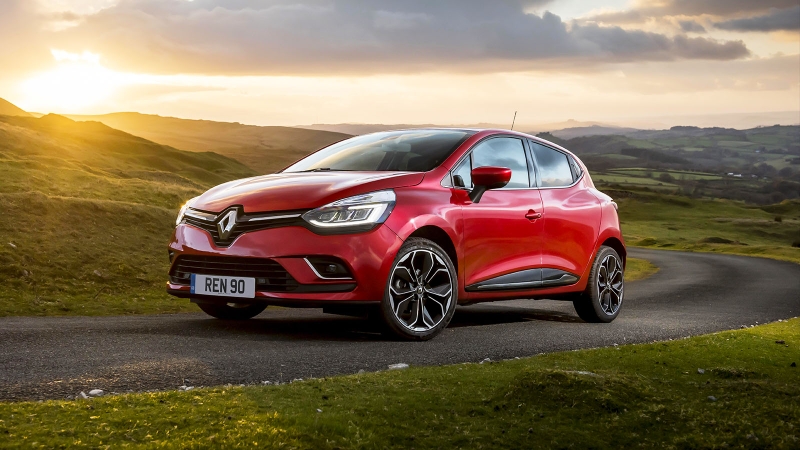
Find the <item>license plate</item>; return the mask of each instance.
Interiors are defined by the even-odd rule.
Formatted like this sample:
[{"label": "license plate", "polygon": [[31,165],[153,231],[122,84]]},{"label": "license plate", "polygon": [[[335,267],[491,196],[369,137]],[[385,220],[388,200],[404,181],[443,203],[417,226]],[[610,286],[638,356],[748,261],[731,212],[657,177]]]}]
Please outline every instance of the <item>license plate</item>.
[{"label": "license plate", "polygon": [[191,294],[215,296],[230,297],[251,298],[255,298],[255,278],[241,277],[216,276],[196,274],[191,274]]}]

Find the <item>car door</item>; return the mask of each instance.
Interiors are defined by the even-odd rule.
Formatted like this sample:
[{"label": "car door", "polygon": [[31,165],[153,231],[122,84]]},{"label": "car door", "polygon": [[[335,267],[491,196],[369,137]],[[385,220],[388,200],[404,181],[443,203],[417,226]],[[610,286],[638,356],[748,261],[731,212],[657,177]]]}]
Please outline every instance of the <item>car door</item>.
[{"label": "car door", "polygon": [[538,267],[541,261],[542,234],[543,226],[539,216],[542,206],[535,179],[535,173],[525,147],[525,141],[521,138],[500,136],[486,139],[476,144],[466,158],[459,163],[453,173],[454,186],[468,189],[472,187],[470,173],[473,168],[487,166],[506,167],[512,170],[511,180],[505,188],[486,191],[478,203],[468,202],[462,206],[463,232],[462,248],[465,262],[465,285],[468,290],[484,290],[509,289],[496,285],[505,284],[510,280],[491,280],[504,275]]},{"label": "car door", "polygon": [[[578,166],[569,154],[533,141],[529,141],[539,177],[538,181],[543,207],[543,236],[542,261],[544,285],[572,284],[584,273],[593,255],[600,224],[600,203],[596,196],[590,192],[582,182],[582,175]],[[564,272],[571,275],[567,277]]]}]

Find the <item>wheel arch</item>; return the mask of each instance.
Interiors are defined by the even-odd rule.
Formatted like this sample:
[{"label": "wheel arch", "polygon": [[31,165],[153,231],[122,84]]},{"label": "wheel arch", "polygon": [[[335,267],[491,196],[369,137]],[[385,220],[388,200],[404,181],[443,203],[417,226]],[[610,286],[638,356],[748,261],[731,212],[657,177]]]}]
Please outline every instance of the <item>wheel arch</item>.
[{"label": "wheel arch", "polygon": [[425,225],[415,230],[408,238],[412,238],[414,237],[427,239],[435,243],[441,247],[450,258],[457,273],[459,273],[459,265],[458,256],[455,245],[449,235],[441,228],[434,225]]},{"label": "wheel arch", "polygon": [[626,267],[627,259],[627,251],[625,246],[619,238],[613,236],[604,240],[601,244],[601,246],[606,246],[610,247],[616,251],[618,255],[622,258],[623,267]]}]

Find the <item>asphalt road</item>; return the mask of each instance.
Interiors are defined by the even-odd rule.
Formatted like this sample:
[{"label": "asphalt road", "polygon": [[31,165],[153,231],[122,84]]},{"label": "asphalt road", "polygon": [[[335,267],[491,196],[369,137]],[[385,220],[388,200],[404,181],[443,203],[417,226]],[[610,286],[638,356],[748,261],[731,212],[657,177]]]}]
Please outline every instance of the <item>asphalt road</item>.
[{"label": "asphalt road", "polygon": [[523,357],[548,352],[670,339],[800,316],[800,265],[772,260],[726,255],[631,249],[631,256],[651,260],[661,271],[645,281],[627,283],[624,307],[618,319],[610,324],[590,324],[580,321],[570,303],[551,301],[511,301],[459,307],[449,328],[430,342],[415,343],[386,340],[365,320],[324,314],[319,310],[270,308],[253,320],[238,323],[222,322],[200,314],[106,317],[24,318],[0,318],[0,400],[62,398],[95,388],[110,392],[174,389],[181,385],[201,386],[282,381],[385,369],[390,364],[432,365]]}]

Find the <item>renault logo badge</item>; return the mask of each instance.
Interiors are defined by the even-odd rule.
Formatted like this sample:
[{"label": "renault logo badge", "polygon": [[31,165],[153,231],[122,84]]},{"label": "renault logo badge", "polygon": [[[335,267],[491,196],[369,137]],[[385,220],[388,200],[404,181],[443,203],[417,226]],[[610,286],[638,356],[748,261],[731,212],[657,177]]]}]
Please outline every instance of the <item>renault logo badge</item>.
[{"label": "renault logo badge", "polygon": [[225,214],[217,223],[217,227],[219,234],[221,240],[227,240],[231,233],[237,221],[237,211],[238,210],[234,209]]}]

